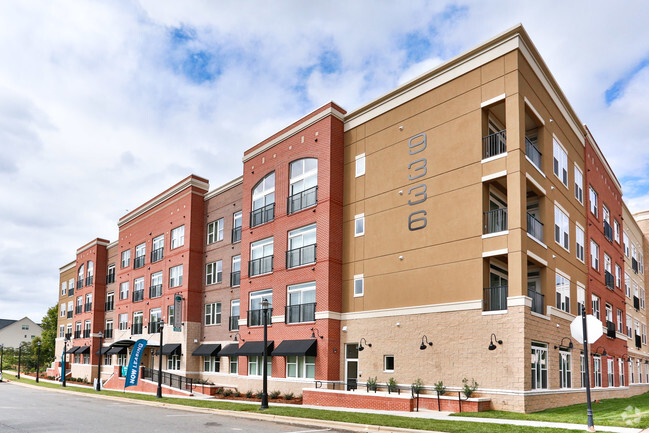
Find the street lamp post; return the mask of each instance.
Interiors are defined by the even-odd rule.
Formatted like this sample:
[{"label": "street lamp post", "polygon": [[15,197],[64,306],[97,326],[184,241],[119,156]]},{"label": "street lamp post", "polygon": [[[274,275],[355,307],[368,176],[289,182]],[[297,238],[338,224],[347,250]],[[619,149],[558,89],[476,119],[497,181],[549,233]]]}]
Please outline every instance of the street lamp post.
[{"label": "street lamp post", "polygon": [[0,381],[2,381],[3,365],[3,361],[4,345],[2,344],[0,344]]},{"label": "street lamp post", "polygon": [[70,342],[69,337],[66,336],[64,340],[64,345],[62,363],[62,387],[66,387],[66,358],[67,344]]},{"label": "street lamp post", "polygon": [[39,382],[40,369],[39,371],[40,364],[40,356],[41,346],[41,342],[40,339],[37,343],[37,354],[36,373],[36,383],[40,383]]},{"label": "street lamp post", "polygon": [[159,350],[158,354],[159,354],[158,376],[158,380],[156,398],[162,398],[162,357],[163,337],[164,321],[160,319],[159,323],[160,339],[159,346]]},{"label": "street lamp post", "polygon": [[98,369],[98,373],[96,387],[96,391],[100,392],[101,388],[101,370],[102,360],[103,338],[103,334],[101,331],[98,333],[99,341],[99,349],[98,354],[99,352]]},{"label": "street lamp post", "polygon": [[269,303],[267,299],[263,298],[261,302],[263,319],[263,326],[264,330],[263,335],[263,371],[263,382],[261,404],[260,409],[268,409],[267,378],[268,374],[267,367],[267,343],[268,307]]},{"label": "street lamp post", "polygon": [[19,355],[18,366],[17,379],[20,379],[21,361],[22,343],[20,343],[19,346]]}]

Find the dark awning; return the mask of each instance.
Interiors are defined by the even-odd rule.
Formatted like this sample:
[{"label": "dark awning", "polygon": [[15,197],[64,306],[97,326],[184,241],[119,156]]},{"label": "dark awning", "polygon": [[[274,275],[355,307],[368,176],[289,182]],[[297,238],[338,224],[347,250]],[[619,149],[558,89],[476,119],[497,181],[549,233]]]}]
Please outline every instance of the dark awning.
[{"label": "dark awning", "polygon": [[275,356],[316,356],[317,346],[317,339],[306,339],[304,340],[285,340],[281,342],[271,355]]},{"label": "dark awning", "polygon": [[118,346],[121,347],[129,347],[135,344],[135,341],[131,340],[118,340],[112,344],[112,347]]},{"label": "dark awning", "polygon": [[125,346],[112,346],[108,351],[106,354],[110,355],[126,353],[127,351],[127,347]]},{"label": "dark awning", "polygon": [[[247,341],[238,349],[237,355],[242,356],[262,356],[264,349],[264,345],[263,341]],[[267,345],[266,350],[267,355],[271,356],[272,351],[274,342],[269,340]]]},{"label": "dark awning", "polygon": [[74,346],[72,347],[68,350],[67,351],[66,353],[71,354],[77,353],[75,352],[81,347],[79,346]]},{"label": "dark awning", "polygon": [[180,355],[181,353],[181,344],[172,343],[170,344],[164,344],[162,348],[162,355]]},{"label": "dark awning", "polygon": [[218,354],[220,356],[237,356],[238,354],[239,348],[238,343],[233,343],[235,344],[230,344],[222,348]]},{"label": "dark awning", "polygon": [[216,356],[221,348],[221,344],[201,344],[192,354],[192,356],[203,356],[207,357],[212,356]]},{"label": "dark awning", "polygon": [[110,347],[102,347],[99,352],[96,352],[96,354],[100,354],[103,355],[107,353],[110,349]]},{"label": "dark awning", "polygon": [[88,346],[82,346],[74,353],[77,354],[82,354],[89,353],[90,349],[90,347]]}]

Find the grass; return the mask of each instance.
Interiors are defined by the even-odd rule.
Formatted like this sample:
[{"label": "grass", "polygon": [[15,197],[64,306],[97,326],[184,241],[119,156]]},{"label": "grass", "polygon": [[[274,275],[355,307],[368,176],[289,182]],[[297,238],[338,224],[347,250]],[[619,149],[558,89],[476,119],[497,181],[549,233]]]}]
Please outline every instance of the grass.
[{"label": "grass", "polygon": [[[607,399],[592,404],[593,416],[595,425],[643,428],[649,427],[649,393],[639,395],[627,398]],[[526,414],[502,411],[491,411],[476,413],[469,413],[456,414],[452,416],[464,416],[485,418],[525,420],[587,424],[586,403],[550,409],[534,413]]]},{"label": "grass", "polygon": [[5,377],[11,380],[36,386],[89,394],[98,394],[143,401],[155,401],[184,406],[256,413],[320,420],[335,421],[367,425],[375,425],[454,433],[525,433],[529,432],[552,433],[561,433],[567,431],[563,429],[526,427],[501,424],[491,424],[475,422],[435,420],[386,415],[370,414],[354,412],[346,412],[297,407],[285,407],[271,406],[268,410],[260,411],[257,405],[210,400],[196,400],[168,397],[157,399],[152,395],[125,393],[117,391],[103,390],[99,393],[91,388],[70,387],[62,388],[61,385],[44,382],[37,384],[31,379],[22,379],[18,380],[13,376],[5,374]]}]

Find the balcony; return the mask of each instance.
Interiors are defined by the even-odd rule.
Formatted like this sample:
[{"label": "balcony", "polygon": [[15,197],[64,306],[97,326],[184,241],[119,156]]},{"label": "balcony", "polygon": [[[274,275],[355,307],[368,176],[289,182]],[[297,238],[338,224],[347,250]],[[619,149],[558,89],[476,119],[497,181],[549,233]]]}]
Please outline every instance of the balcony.
[{"label": "balcony", "polygon": [[499,209],[496,209],[484,212],[484,234],[498,233],[499,232],[506,231],[508,227],[507,218],[507,208],[503,208]]},{"label": "balcony", "polygon": [[230,273],[230,285],[231,287],[235,287],[240,286],[240,276],[241,272],[239,271],[235,271]]},{"label": "balcony", "polygon": [[638,261],[634,258],[632,258],[632,268],[635,274],[636,273],[637,275],[638,271]]},{"label": "balcony", "polygon": [[113,311],[114,309],[114,301],[106,301],[105,304],[105,310],[106,312]]},{"label": "balcony", "polygon": [[81,279],[77,280],[77,290],[79,290],[79,289],[83,288],[84,279],[82,277]]},{"label": "balcony", "polygon": [[149,334],[151,334],[160,333],[161,323],[160,321],[153,321],[155,322],[151,322],[150,321],[148,330]]},{"label": "balcony", "polygon": [[251,228],[274,220],[275,207],[275,203],[271,203],[261,208],[254,210],[250,212],[250,226]]},{"label": "balcony", "polygon": [[290,250],[286,252],[286,268],[288,269],[308,264],[316,263],[316,244],[312,244],[303,247]]},{"label": "balcony", "polygon": [[106,284],[110,284],[115,282],[115,274],[114,272],[112,273],[107,274],[106,279]]},{"label": "balcony", "polygon": [[610,290],[614,290],[615,284],[615,277],[609,271],[605,271],[605,283],[606,287],[610,289]]},{"label": "balcony", "polygon": [[113,328],[104,330],[104,338],[107,339],[112,339],[113,337]]},{"label": "balcony", "polygon": [[141,290],[137,290],[133,291],[132,297],[132,301],[135,302],[142,301],[144,298],[144,291],[143,289]]},{"label": "balcony", "polygon": [[542,172],[541,164],[542,158],[542,154],[535,145],[529,138],[525,137],[526,154],[530,161]]},{"label": "balcony", "polygon": [[527,294],[532,300],[532,306],[531,311],[540,314],[544,314],[544,295],[540,293],[530,289],[529,288]]},{"label": "balcony", "polygon": [[606,329],[607,327],[607,337],[616,339],[616,330],[615,323],[607,320],[606,325],[607,323]]},{"label": "balcony", "polygon": [[92,309],[92,303],[90,302],[91,303],[86,303],[84,306],[84,312],[90,312]]},{"label": "balcony", "polygon": [[162,296],[162,284],[157,284],[159,285],[154,285],[150,287],[149,292],[149,296],[150,298],[154,298]]},{"label": "balcony", "polygon": [[70,340],[72,337],[72,333],[66,333],[65,335],[65,339],[68,340]]},{"label": "balcony", "polygon": [[74,288],[70,288],[68,291],[68,296],[73,296],[74,294]]},{"label": "balcony", "polygon": [[73,317],[73,311],[71,310],[67,312],[67,318],[69,319]]},{"label": "balcony", "polygon": [[316,186],[298,193],[292,195],[287,198],[287,214],[291,214],[315,205],[317,204],[317,191],[318,187]]},{"label": "balcony", "polygon": [[159,248],[152,251],[151,252],[151,263],[154,263],[159,261],[163,259],[164,257],[163,251],[164,249],[163,248]]},{"label": "balcony", "polygon": [[303,304],[289,305],[285,307],[285,313],[286,323],[290,323],[315,322],[315,311],[316,303],[305,303]]},{"label": "balcony", "polygon": [[230,331],[234,331],[239,330],[239,323],[238,325],[239,317],[241,316],[236,315],[238,316],[231,316],[229,319],[229,329]]},{"label": "balcony", "polygon": [[78,339],[81,338],[81,330],[75,330],[74,335],[74,339]]},{"label": "balcony", "polygon": [[[249,327],[256,326],[264,326],[262,321],[263,317],[263,310],[258,309],[256,310],[248,310],[248,317],[247,324]],[[272,324],[272,313],[273,309],[269,308],[266,316],[267,324],[270,325]]]},{"label": "balcony", "polygon": [[498,311],[507,310],[507,306],[508,286],[498,286],[494,287],[483,288],[483,311]]},{"label": "balcony", "polygon": [[532,215],[529,213],[527,213],[527,233],[539,241],[543,243],[543,224]]},{"label": "balcony", "polygon": [[642,347],[642,345],[641,336],[636,333],[635,336],[635,346],[637,349],[641,349]]},{"label": "balcony", "polygon": [[85,280],[85,286],[91,286],[93,283],[93,276],[87,276]]},{"label": "balcony", "polygon": [[606,238],[609,242],[613,242],[613,229],[609,223],[607,222],[609,221],[604,221],[604,234]]},{"label": "balcony", "polygon": [[265,274],[273,272],[273,255],[271,255],[248,261],[249,265],[248,274],[250,276]]},{"label": "balcony", "polygon": [[484,137],[483,138],[483,159],[490,158],[502,154],[506,153],[506,129],[498,132],[490,134]]},{"label": "balcony", "polygon": [[90,338],[91,330],[89,329],[84,329],[83,334],[83,338]]},{"label": "balcony", "polygon": [[75,314],[82,314],[83,306],[81,305],[76,305],[75,308]]},{"label": "balcony", "polygon": [[133,268],[136,269],[143,267],[145,263],[145,256],[143,255],[141,256],[136,256],[134,259],[133,264]]},{"label": "balcony", "polygon": [[141,323],[133,323],[131,327],[131,335],[138,335],[142,334],[143,324]]},{"label": "balcony", "polygon": [[236,243],[241,241],[241,237],[242,229],[239,225],[239,227],[234,227],[232,230],[231,237],[231,241],[232,243]]},{"label": "balcony", "polygon": [[639,311],[640,307],[640,301],[638,297],[637,296],[633,296],[633,301],[634,309],[637,311]]}]

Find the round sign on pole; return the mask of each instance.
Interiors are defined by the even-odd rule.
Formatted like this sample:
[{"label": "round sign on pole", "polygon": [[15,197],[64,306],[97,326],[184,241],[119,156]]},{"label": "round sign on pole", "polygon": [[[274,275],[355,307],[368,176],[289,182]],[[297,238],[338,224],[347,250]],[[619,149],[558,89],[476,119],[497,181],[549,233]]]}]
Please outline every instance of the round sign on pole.
[{"label": "round sign on pole", "polygon": [[[592,344],[600,338],[603,334],[603,323],[592,315],[586,315],[586,325],[588,337],[588,344]],[[583,333],[582,316],[577,316],[571,323],[570,328],[572,337],[579,343],[584,343]]]}]

